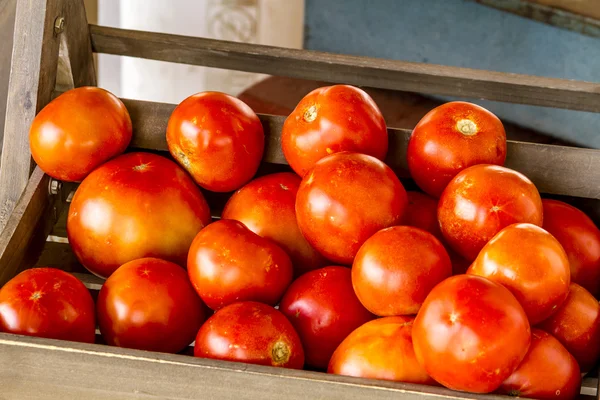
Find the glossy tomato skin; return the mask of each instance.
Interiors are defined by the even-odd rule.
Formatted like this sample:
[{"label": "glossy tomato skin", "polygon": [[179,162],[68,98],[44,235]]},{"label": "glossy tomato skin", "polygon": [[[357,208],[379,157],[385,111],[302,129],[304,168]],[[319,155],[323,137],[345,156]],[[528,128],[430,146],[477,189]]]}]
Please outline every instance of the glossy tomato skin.
[{"label": "glossy tomato skin", "polygon": [[121,100],[106,90],[95,87],[79,87],[65,92],[53,100],[40,111],[33,120],[29,133],[30,149],[35,162],[44,172],[56,179],[74,182],[79,182],[93,170],[108,160],[124,152],[130,143],[132,136],[132,123],[128,112]]},{"label": "glossy tomato skin", "polygon": [[567,298],[569,291],[570,277],[569,264],[567,256],[559,242],[545,230],[533,224],[513,224],[503,229],[486,244],[468,270],[467,274],[479,275],[494,281],[508,288],[519,301],[528,316],[530,323],[534,325],[548,318]]},{"label": "glossy tomato skin", "polygon": [[416,313],[433,287],[453,274],[450,259],[441,242],[430,233],[418,228],[407,226],[395,226],[378,231],[362,245],[352,265],[352,282],[354,290],[360,301],[368,310],[379,316],[411,315]]},{"label": "glossy tomato skin", "polygon": [[565,250],[569,259],[572,281],[584,287],[597,298],[600,297],[600,231],[589,217],[580,210],[566,203],[556,200],[542,199],[544,216],[543,228],[552,234],[561,244]]},{"label": "glossy tomato skin", "polygon": [[341,152],[322,158],[302,180],[296,199],[296,216],[301,231],[310,244],[328,259],[339,264],[350,265],[363,242],[379,230],[399,223],[404,215],[407,203],[407,196],[403,185],[389,167],[375,158],[364,154]]},{"label": "glossy tomato skin", "polygon": [[445,280],[432,290],[419,311],[413,324],[413,345],[417,359],[431,377],[441,384],[451,389],[477,393],[488,393],[494,391],[514,372],[525,356],[530,345],[531,331],[527,317],[522,307],[510,291],[501,285],[482,277],[470,275],[456,275]]},{"label": "glossy tomato skin", "polygon": [[174,353],[181,351],[191,343],[205,318],[203,305],[187,278],[185,270],[174,263],[154,258],[143,258],[126,263],[114,272],[105,282],[100,291],[97,301],[98,322],[102,336],[108,345],[152,351]]},{"label": "glossy tomato skin", "polygon": [[413,226],[424,230],[432,234],[441,241],[443,238],[437,217],[438,199],[432,197],[424,193],[413,191],[407,191],[407,195],[408,203],[402,221],[402,225]]},{"label": "glossy tomato skin", "polygon": [[229,192],[239,188],[249,181],[257,172],[264,150],[264,131],[259,118],[249,106],[240,100],[227,94],[218,92],[201,92],[188,97],[179,104],[170,116],[167,128],[167,144],[171,154],[190,174],[199,185],[208,190],[216,192]]},{"label": "glossy tomato skin", "polygon": [[296,218],[295,205],[296,196],[301,180],[296,174],[284,172],[268,175],[255,179],[234,193],[226,204],[222,213],[222,218],[240,221],[253,232],[261,236],[272,240],[285,250],[292,260],[294,268],[294,275],[298,276],[305,272],[316,269],[325,265],[326,261],[306,240],[299,229]]},{"label": "glossy tomato skin", "polygon": [[139,258],[154,257],[168,260],[185,267],[188,250],[196,234],[211,221],[209,207],[200,190],[189,176],[175,163],[167,158],[149,153],[136,152],[122,155],[106,163],[91,173],[78,188],[70,205],[67,223],[69,243],[80,262],[91,272],[102,277],[107,277],[122,264]]},{"label": "glossy tomato skin", "polygon": [[364,324],[349,334],[334,352],[328,367],[328,373],[373,379],[381,379],[409,383],[433,385],[437,384],[417,361],[413,348],[412,335],[413,316],[394,316],[375,319]]},{"label": "glossy tomato skin", "polygon": [[93,300],[88,290],[79,280],[69,273],[53,268],[44,267],[25,270],[14,277],[0,289],[0,332],[4,332],[32,336],[89,343],[95,343],[95,313]]},{"label": "glossy tomato skin", "polygon": [[331,154],[344,151],[360,153],[370,155],[383,161],[386,156],[388,148],[388,135],[385,121],[379,109],[371,97],[361,89],[347,85],[334,85],[316,89],[305,96],[287,118],[282,129],[281,138],[283,152],[286,159],[294,171],[302,177],[322,158]]},{"label": "glossy tomato skin", "polygon": [[292,281],[293,269],[289,256],[271,240],[260,237],[251,231],[239,221],[222,219],[211,224],[198,233],[189,250],[187,266],[189,277],[196,291],[209,308],[216,310],[237,301],[257,301],[275,306]]},{"label": "glossy tomato skin", "polygon": [[587,372],[592,369],[600,358],[600,303],[586,289],[579,285],[571,283],[568,297],[552,316],[541,323],[537,327],[551,334],[560,341],[578,362],[582,372]]},{"label": "glossy tomato skin", "polygon": [[299,337],[291,324],[281,312],[272,307],[265,304],[251,301],[243,301],[228,305],[214,313],[199,330],[196,337],[194,351],[196,357],[208,358],[295,369],[301,369],[304,364],[304,351]]},{"label": "glossy tomato skin", "polygon": [[363,307],[354,293],[352,286],[350,269],[342,266],[329,266],[320,269],[308,272],[294,281],[282,298],[279,309],[291,322],[300,337],[305,353],[305,361],[308,366],[325,370],[334,351],[346,336],[365,322],[372,320],[375,316]]},{"label": "glossy tomato skin", "polygon": [[515,372],[503,382],[498,392],[502,394],[540,399],[549,399],[570,400],[575,399],[579,395],[581,382],[580,369],[575,359],[560,342],[551,335],[538,329],[532,329],[532,339],[530,348],[524,359]]},{"label": "glossy tomato skin", "polygon": [[468,261],[473,261],[486,243],[501,230],[511,224],[522,222],[541,226],[543,221],[543,212],[540,194],[534,184],[521,173],[504,167],[492,165],[475,165],[460,172],[448,185],[442,194],[438,206],[438,220],[446,242],[458,253]]}]

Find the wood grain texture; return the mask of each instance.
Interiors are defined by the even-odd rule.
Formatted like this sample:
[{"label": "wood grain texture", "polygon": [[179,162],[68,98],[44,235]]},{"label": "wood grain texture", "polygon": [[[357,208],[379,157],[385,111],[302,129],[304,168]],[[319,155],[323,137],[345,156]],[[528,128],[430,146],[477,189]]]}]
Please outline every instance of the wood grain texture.
[{"label": "wood grain texture", "polygon": [[1,147],[4,130],[4,123],[6,108],[7,95],[10,71],[11,58],[12,54],[13,33],[16,7],[16,0],[0,0],[0,154],[1,152]]}]

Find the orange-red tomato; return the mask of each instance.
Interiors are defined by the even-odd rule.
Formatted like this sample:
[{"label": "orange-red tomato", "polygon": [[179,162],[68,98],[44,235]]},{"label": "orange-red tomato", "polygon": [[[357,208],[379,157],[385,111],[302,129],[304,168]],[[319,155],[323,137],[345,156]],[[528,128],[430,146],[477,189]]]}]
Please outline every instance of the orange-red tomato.
[{"label": "orange-red tomato", "polygon": [[543,228],[552,234],[561,244],[565,250],[569,259],[571,272],[571,280],[587,289],[593,296],[600,297],[600,231],[591,219],[580,210],[566,203],[556,200],[542,199],[544,217]]},{"label": "orange-red tomato", "polygon": [[352,288],[351,273],[349,268],[340,266],[329,266],[320,269],[308,272],[294,281],[283,296],[279,308],[290,321],[298,333],[304,348],[306,364],[312,367],[325,370],[335,349],[350,332],[375,317],[361,305]]},{"label": "orange-red tomato", "polygon": [[571,283],[568,297],[552,316],[537,326],[539,328],[551,334],[558,339],[575,358],[578,362],[582,372],[587,372],[592,369],[600,358],[600,303],[586,289],[579,285]]},{"label": "orange-red tomato", "polygon": [[451,275],[452,267],[450,259],[441,242],[428,232],[418,228],[407,226],[394,226],[377,232],[362,244],[352,266],[352,284],[360,302],[373,313],[380,316],[388,316],[416,314],[425,299],[433,287]]},{"label": "orange-red tomato", "polygon": [[365,323],[348,335],[335,351],[332,356],[328,367],[328,373],[374,379],[380,379],[410,383],[435,385],[436,383],[417,361],[413,350],[412,331],[413,317],[405,316],[394,316],[381,318]]},{"label": "orange-red tomato", "polygon": [[91,173],[79,186],[70,205],[67,226],[69,242],[79,261],[91,272],[102,277],[107,277],[122,264],[139,258],[152,257],[164,259],[185,266],[188,250],[196,234],[211,221],[210,210],[200,190],[182,168],[167,158],[149,153],[136,152],[122,155],[106,163]]},{"label": "orange-red tomato", "polygon": [[283,152],[286,159],[294,171],[302,177],[323,157],[337,152],[346,151],[366,154],[382,160],[386,157],[388,146],[388,135],[385,121],[379,109],[370,96],[361,89],[347,85],[335,85],[316,89],[305,96],[287,118],[282,129],[281,138]]},{"label": "orange-red tomato", "polygon": [[486,164],[503,165],[506,157],[506,135],[502,122],[491,112],[475,104],[460,101],[456,101],[441,105],[428,112],[414,128],[410,138],[407,150],[407,158],[410,174],[420,188],[432,196],[439,197],[448,183],[461,171],[466,168],[478,164]]},{"label": "orange-red tomato", "polygon": [[407,195],[408,203],[401,224],[404,225],[416,227],[424,230],[432,234],[441,241],[443,238],[437,217],[438,200],[426,194],[415,191],[407,191]]},{"label": "orange-red tomato", "polygon": [[333,262],[350,265],[363,242],[379,230],[399,223],[405,211],[407,200],[406,192],[402,184],[391,169],[381,161],[371,156],[355,153],[341,152],[322,158],[302,180],[296,199],[296,212],[298,224],[301,231],[311,245]]},{"label": "orange-red tomato", "polygon": [[468,270],[467,274],[480,275],[501,284],[508,288],[522,305],[532,325],[542,321],[550,316],[565,300],[569,292],[570,277],[569,264],[567,256],[559,242],[545,230],[535,225],[523,223],[510,225],[502,230],[485,245],[474,262]]},{"label": "orange-red tomato", "polygon": [[499,393],[513,396],[544,399],[573,400],[579,395],[581,379],[579,367],[575,359],[559,341],[549,334],[537,329],[532,329],[532,336],[531,345],[526,356],[515,372],[506,379],[498,390]]},{"label": "orange-red tomato", "polygon": [[255,179],[233,194],[226,204],[222,213],[222,218],[237,220],[243,223],[253,232],[261,236],[272,240],[285,250],[292,260],[296,277],[307,271],[313,270],[325,265],[325,260],[306,240],[299,229],[296,218],[295,205],[296,196],[301,180],[296,174],[283,172],[268,175]]},{"label": "orange-red tomato", "polygon": [[262,125],[258,117],[250,107],[240,100],[227,94],[218,92],[201,92],[188,97],[177,106],[169,118],[166,137],[170,153],[191,175],[198,184],[206,189],[217,192],[229,192],[239,188],[249,181],[257,172],[264,150],[264,134]]},{"label": "orange-red tomato", "polygon": [[32,268],[24,271],[15,276],[0,289],[0,332],[10,333],[48,338],[90,343],[95,343],[95,315],[94,302],[88,290],[79,280],[69,273],[53,268]]},{"label": "orange-red tomato", "polygon": [[100,291],[97,301],[97,312],[99,326],[102,336],[109,345],[153,351],[175,353],[181,351],[191,343],[205,318],[202,302],[194,291],[183,268],[173,263],[155,258],[143,258],[126,263],[115,271],[105,282]]},{"label": "orange-red tomato", "polygon": [[482,277],[470,275],[457,275],[444,280],[432,290],[419,311],[413,324],[413,345],[417,359],[431,377],[443,385],[451,389],[479,393],[488,393],[494,391],[514,372],[527,353],[531,338],[531,329],[526,315],[522,307],[510,291],[501,285]]},{"label": "orange-red tomato", "polygon": [[492,165],[475,165],[460,172],[448,185],[441,196],[438,206],[438,218],[442,232],[447,243],[462,256],[469,261],[473,261],[486,243],[501,230],[510,224],[522,222],[541,226],[543,218],[542,204],[540,195],[534,184],[521,173],[504,167]]},{"label": "orange-red tomato", "polygon": [[300,338],[289,321],[281,312],[270,306],[261,303],[250,301],[244,301],[231,304],[219,310],[209,318],[197,333],[194,350],[194,356],[199,357],[242,362],[262,365],[301,369],[304,364],[304,353]]},{"label": "orange-red tomato", "polygon": [[221,219],[209,225],[200,232],[193,241],[189,251],[187,267],[190,280],[199,295],[209,308],[216,310],[237,301],[253,301],[262,302],[273,306],[277,304],[292,280],[293,268],[289,256],[271,240],[258,236],[238,221]]},{"label": "orange-red tomato", "polygon": [[108,91],[95,87],[79,87],[65,92],[53,100],[36,115],[30,128],[29,137],[31,154],[36,163],[45,173],[59,180],[77,182],[81,181],[93,170],[108,160],[124,152],[132,139],[132,123],[128,112],[121,100]]}]

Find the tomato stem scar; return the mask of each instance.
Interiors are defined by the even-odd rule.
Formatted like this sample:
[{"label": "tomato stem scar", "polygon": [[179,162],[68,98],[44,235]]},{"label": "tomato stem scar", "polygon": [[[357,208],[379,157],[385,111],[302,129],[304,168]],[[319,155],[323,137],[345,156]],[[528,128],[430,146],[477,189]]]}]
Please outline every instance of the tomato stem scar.
[{"label": "tomato stem scar", "polygon": [[457,122],[456,126],[459,131],[464,135],[469,136],[473,136],[477,134],[477,125],[472,121],[468,119],[462,119]]}]

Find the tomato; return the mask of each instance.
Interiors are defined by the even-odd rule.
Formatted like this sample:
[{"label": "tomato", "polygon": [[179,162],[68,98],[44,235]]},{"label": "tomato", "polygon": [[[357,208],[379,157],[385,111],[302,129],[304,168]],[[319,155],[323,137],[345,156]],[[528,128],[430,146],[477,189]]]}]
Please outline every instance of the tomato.
[{"label": "tomato", "polygon": [[211,224],[198,233],[193,241],[189,251],[187,267],[190,280],[199,295],[209,308],[217,310],[233,302],[251,300],[265,303],[273,306],[277,304],[292,280],[293,268],[289,256],[271,240],[260,237],[238,221],[222,219]]},{"label": "tomato", "polygon": [[517,368],[527,353],[531,338],[530,324],[522,307],[510,291],[501,285],[482,277],[470,275],[457,275],[444,280],[432,290],[419,311],[413,324],[413,345],[417,359],[431,377],[443,385],[451,389],[477,393],[488,393],[497,389]]},{"label": "tomato", "polygon": [[396,226],[381,230],[365,241],[358,253],[352,266],[352,283],[356,294],[363,305],[374,314],[381,316],[388,316],[416,314],[425,299],[433,287],[452,274],[452,267],[450,259],[441,242],[428,232],[418,228],[406,226]]},{"label": "tomato", "polygon": [[301,231],[311,245],[331,261],[346,265],[350,265],[359,249],[366,239],[381,229],[398,224],[401,220],[407,206],[407,197],[405,189],[394,173],[387,165],[375,158],[364,154],[341,152],[322,158],[303,179],[298,191],[295,205],[298,224]]},{"label": "tomato", "polygon": [[539,328],[551,334],[558,339],[575,358],[578,362],[582,372],[589,372],[596,364],[600,357],[600,303],[584,288],[576,283],[571,283],[568,297],[550,318],[538,325]]},{"label": "tomato", "polygon": [[445,187],[459,172],[468,167],[479,164],[486,164],[503,165],[506,157],[506,134],[502,123],[499,118],[489,111],[475,104],[460,101],[456,101],[441,105],[428,112],[413,129],[407,149],[407,158],[410,174],[420,188],[427,193],[437,198],[441,195]]},{"label": "tomato", "polygon": [[304,364],[304,351],[299,337],[290,322],[281,312],[270,306],[261,303],[250,301],[243,301],[231,304],[215,312],[198,331],[195,342],[194,356],[199,357],[242,362],[262,365],[301,369]]},{"label": "tomato", "polygon": [[511,225],[503,229],[486,244],[472,265],[468,268],[467,274],[483,276],[507,287],[519,301],[526,313],[532,325],[542,321],[550,316],[565,300],[569,292],[570,277],[569,264],[567,256],[559,242],[545,230],[535,225],[523,223]]},{"label": "tomato", "polygon": [[530,349],[522,362],[517,369],[501,386],[497,392],[514,396],[541,399],[560,399],[569,400],[574,399],[579,396],[581,379],[579,367],[575,359],[559,341],[549,334],[537,329],[532,329],[532,337]]},{"label": "tomato", "polygon": [[475,165],[460,172],[448,185],[441,196],[438,206],[438,218],[442,232],[447,243],[460,255],[469,261],[473,261],[486,243],[501,230],[510,224],[522,222],[542,226],[543,212],[540,194],[534,184],[521,173],[504,167],[491,165]]},{"label": "tomato", "polygon": [[352,288],[350,268],[339,266],[329,266],[306,273],[293,282],[284,295],[278,308],[289,319],[299,335],[305,352],[305,363],[312,367],[325,370],[333,353],[336,348],[348,334],[366,322],[375,317],[361,305]]},{"label": "tomato", "polygon": [[198,184],[208,190],[218,192],[229,192],[239,188],[249,181],[256,174],[264,152],[264,131],[259,118],[249,106],[240,100],[227,94],[218,92],[201,92],[188,97],[177,106],[169,118],[166,137],[168,148],[171,154],[191,175]]},{"label": "tomato", "polygon": [[121,100],[108,91],[95,87],[79,87],[65,92],[50,102],[37,114],[32,123],[29,134],[30,149],[34,160],[44,172],[56,179],[66,181],[79,182],[93,170],[108,160],[124,152],[130,143],[132,136],[132,123],[128,112]]},{"label": "tomato", "polygon": [[100,291],[97,301],[97,312],[100,331],[107,344],[122,347],[161,352],[176,353],[187,347],[193,340],[205,317],[202,303],[192,287],[183,268],[173,263],[155,258],[143,258],[126,263],[115,271],[105,282]]},{"label": "tomato", "polygon": [[238,220],[247,226],[252,232],[276,242],[292,259],[295,275],[298,276],[305,272],[319,268],[325,264],[325,260],[306,240],[299,229],[296,219],[295,204],[296,196],[301,180],[296,174],[283,172],[268,175],[255,179],[233,194],[226,204],[221,218]]},{"label": "tomato", "polygon": [[185,267],[189,247],[196,234],[211,221],[210,210],[200,190],[189,176],[175,163],[167,158],[149,153],[136,152],[122,155],[106,163],[91,173],[79,186],[70,205],[67,223],[67,230],[70,245],[80,262],[91,272],[102,277],[107,277],[122,264],[139,258],[154,257],[168,260]]},{"label": "tomato", "polygon": [[331,154],[344,151],[366,154],[384,161],[388,148],[388,135],[385,121],[378,107],[371,97],[361,89],[347,85],[334,85],[316,89],[305,96],[286,119],[281,132],[281,140],[283,153],[289,164],[296,173],[302,177],[322,158]]},{"label": "tomato", "polygon": [[438,200],[426,194],[415,191],[407,191],[407,195],[408,203],[402,221],[402,225],[413,226],[424,230],[432,234],[441,241],[443,238],[437,217]]},{"label": "tomato", "polygon": [[571,272],[571,280],[587,289],[593,296],[600,297],[600,231],[591,219],[580,210],[566,203],[556,200],[542,199],[544,217],[543,228],[552,234],[561,244],[565,250],[569,259]]},{"label": "tomato", "polygon": [[4,332],[31,336],[90,343],[95,343],[95,313],[93,300],[88,290],[79,280],[69,273],[53,268],[32,268],[24,271],[15,276],[0,289],[0,332]]}]

